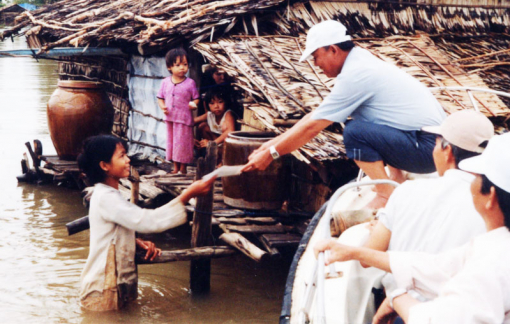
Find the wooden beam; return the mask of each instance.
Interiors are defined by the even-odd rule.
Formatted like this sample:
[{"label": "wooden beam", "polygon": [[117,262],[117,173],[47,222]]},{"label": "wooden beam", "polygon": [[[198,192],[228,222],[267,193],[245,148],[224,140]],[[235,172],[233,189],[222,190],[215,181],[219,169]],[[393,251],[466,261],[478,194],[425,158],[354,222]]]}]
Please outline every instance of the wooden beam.
[{"label": "wooden beam", "polygon": [[258,238],[259,240],[271,256],[271,257],[276,258],[281,257],[280,252],[274,247],[270,246],[269,242],[267,241],[263,235],[258,236]]},{"label": "wooden beam", "polygon": [[178,261],[187,261],[207,259],[215,258],[219,258],[229,256],[237,253],[237,250],[227,246],[217,246],[213,247],[207,246],[209,247],[203,247],[179,250],[167,251],[162,251],[162,255],[157,257],[152,261],[144,259],[146,252],[144,251],[137,252],[136,257],[136,264],[147,264],[164,263]]},{"label": "wooden beam", "polygon": [[250,258],[257,262],[261,261],[267,256],[267,252],[263,251],[248,240],[238,233],[223,233],[219,238],[231,246],[235,248]]},{"label": "wooden beam", "polygon": [[[212,226],[213,189],[208,194],[198,197],[193,218],[191,245],[194,248],[210,245]],[[204,259],[200,260],[192,260],[190,267],[190,289],[192,293],[207,293],[210,289],[210,268],[211,266],[210,259]],[[214,141],[210,141],[208,145],[205,159],[201,158],[198,160],[198,164],[196,176],[196,180],[198,180],[215,169],[217,160],[217,145]]]},{"label": "wooden beam", "polygon": [[283,233],[291,231],[294,228],[291,226],[286,226],[279,224],[274,225],[244,225],[246,226],[240,225],[225,225],[227,230],[229,231],[243,233],[252,233],[256,234],[273,233]]}]

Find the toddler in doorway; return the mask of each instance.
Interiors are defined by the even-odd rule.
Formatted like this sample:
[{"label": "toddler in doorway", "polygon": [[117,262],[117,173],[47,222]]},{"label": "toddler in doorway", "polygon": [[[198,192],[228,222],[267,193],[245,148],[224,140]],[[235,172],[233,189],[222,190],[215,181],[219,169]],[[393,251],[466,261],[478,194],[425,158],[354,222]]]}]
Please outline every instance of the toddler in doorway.
[{"label": "toddler in doorway", "polygon": [[195,141],[195,146],[199,148],[206,148],[209,141],[214,141],[219,145],[218,156],[218,164],[222,163],[222,146],[220,146],[225,140],[229,133],[233,132],[235,129],[235,120],[234,113],[227,106],[228,98],[226,92],[221,91],[221,89],[211,89],[206,93],[204,102],[209,111],[202,115],[195,118],[194,120],[195,124],[198,124],[198,134],[201,139]]},{"label": "toddler in doorway", "polygon": [[167,68],[172,75],[163,80],[161,87],[157,95],[158,104],[165,114],[167,127],[167,137],[166,160],[174,162],[174,168],[172,173],[179,173],[187,174],[186,165],[193,161],[193,121],[192,110],[196,109],[199,102],[199,94],[194,80],[186,77],[188,70],[188,57],[186,51],[180,47],[169,51],[166,55],[165,59]]}]

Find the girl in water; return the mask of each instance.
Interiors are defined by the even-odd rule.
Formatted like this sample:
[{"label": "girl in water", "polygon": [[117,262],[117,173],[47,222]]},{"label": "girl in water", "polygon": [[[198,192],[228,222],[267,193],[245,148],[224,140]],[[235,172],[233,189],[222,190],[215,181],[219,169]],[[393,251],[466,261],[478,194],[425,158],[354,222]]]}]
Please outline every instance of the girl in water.
[{"label": "girl in water", "polygon": [[160,232],[184,224],[187,219],[184,205],[193,197],[208,193],[215,179],[204,182],[200,180],[192,184],[179,196],[165,205],[153,210],[141,208],[128,202],[118,190],[120,179],[130,175],[130,159],[126,156],[127,144],[120,139],[111,135],[98,135],[85,140],[83,152],[78,158],[79,167],[95,187],[90,202],[89,218],[90,226],[90,251],[81,278],[80,299],[83,308],[95,311],[104,311],[118,309],[137,297],[137,268],[135,262],[135,251],[137,246],[147,251],[145,258],[152,260],[162,252],[151,242],[135,238],[135,232],[146,233]]}]

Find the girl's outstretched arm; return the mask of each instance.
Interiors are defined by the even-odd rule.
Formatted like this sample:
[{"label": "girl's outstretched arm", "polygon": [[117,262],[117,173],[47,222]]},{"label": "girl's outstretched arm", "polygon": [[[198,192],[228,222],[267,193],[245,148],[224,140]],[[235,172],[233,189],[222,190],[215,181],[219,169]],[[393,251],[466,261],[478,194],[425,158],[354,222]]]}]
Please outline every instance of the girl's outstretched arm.
[{"label": "girl's outstretched arm", "polygon": [[320,241],[315,245],[314,250],[316,257],[321,252],[329,250],[330,254],[326,257],[325,262],[328,265],[334,262],[341,261],[357,260],[367,265],[378,268],[384,271],[391,273],[388,253],[362,247],[354,247],[341,244],[334,239],[329,239]]},{"label": "girl's outstretched arm", "polygon": [[196,125],[207,120],[207,113],[204,114],[200,116],[195,117],[194,120],[194,124]]},{"label": "girl's outstretched arm", "polygon": [[193,183],[186,189],[177,198],[180,199],[183,204],[186,204],[191,198],[204,195],[208,193],[213,185],[215,180],[216,180],[216,176],[206,181],[202,180],[198,180]]}]

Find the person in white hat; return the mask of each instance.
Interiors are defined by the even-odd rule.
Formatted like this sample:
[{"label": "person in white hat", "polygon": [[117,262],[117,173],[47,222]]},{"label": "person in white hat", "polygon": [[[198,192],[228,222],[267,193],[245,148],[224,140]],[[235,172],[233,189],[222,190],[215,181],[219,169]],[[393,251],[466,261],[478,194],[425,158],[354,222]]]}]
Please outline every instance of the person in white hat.
[{"label": "person in white hat", "polygon": [[[336,77],[335,84],[331,92],[314,112],[304,117],[290,130],[262,146],[251,155],[243,171],[263,170],[276,158],[300,148],[333,122],[344,123],[348,117],[352,118],[346,125],[343,133],[347,156],[355,161],[360,168],[372,179],[391,179],[403,182],[402,170],[418,173],[427,173],[435,171],[432,154],[436,136],[420,132],[423,126],[439,125],[445,117],[444,111],[428,89],[417,80],[394,65],[384,62],[366,50],[355,46],[343,25],[339,21],[328,20],[313,26],[308,32],[305,50],[300,61],[308,59],[311,55],[316,66],[320,67],[328,77]],[[379,184],[376,188],[378,196],[368,207],[377,208],[382,207],[393,190],[392,186]],[[390,177],[384,169],[385,163],[390,168]]]},{"label": "person in white hat", "polygon": [[[330,254],[326,256],[326,264],[338,261],[357,260],[394,274],[398,291],[392,294],[393,307],[406,323],[510,323],[510,167],[510,133],[494,136],[489,142],[487,147],[481,155],[464,160],[459,165],[460,169],[476,174],[470,188],[474,205],[484,221],[487,231],[463,246],[437,255],[415,252],[383,252],[370,249],[342,245],[333,240],[323,240],[316,245],[315,252],[330,250]],[[418,291],[421,295],[433,299],[426,302],[420,302],[407,293],[411,289]]]},{"label": "person in white hat", "polygon": [[[405,182],[396,189],[389,199],[385,208],[379,210],[378,215],[379,219],[364,247],[385,251],[415,251],[437,253],[461,246],[476,236],[486,232],[483,220],[475,209],[471,196],[470,185],[474,178],[472,174],[458,169],[458,164],[463,160],[480,154],[494,134],[494,128],[490,120],[481,113],[473,110],[462,110],[447,117],[440,126],[425,127],[422,129],[437,136],[433,156],[439,178],[428,178]],[[389,316],[394,312],[387,297],[378,309],[375,319]],[[395,288],[392,274],[387,274],[382,281],[387,296],[391,297]],[[422,296],[413,290],[409,292],[418,300],[427,300]]]}]

